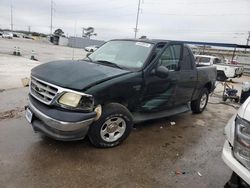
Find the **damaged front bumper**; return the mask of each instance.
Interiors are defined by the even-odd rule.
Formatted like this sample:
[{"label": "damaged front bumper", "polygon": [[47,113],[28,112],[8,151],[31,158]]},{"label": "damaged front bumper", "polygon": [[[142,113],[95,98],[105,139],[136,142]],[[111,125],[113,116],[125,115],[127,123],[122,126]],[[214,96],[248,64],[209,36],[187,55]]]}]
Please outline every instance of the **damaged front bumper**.
[{"label": "damaged front bumper", "polygon": [[79,140],[83,139],[87,135],[90,124],[95,120],[96,114],[95,112],[84,113],[80,112],[64,111],[61,109],[52,108],[48,106],[43,104],[30,96],[29,99],[29,104],[26,110],[26,118],[31,124],[35,132],[40,132],[54,139],[66,141]]}]

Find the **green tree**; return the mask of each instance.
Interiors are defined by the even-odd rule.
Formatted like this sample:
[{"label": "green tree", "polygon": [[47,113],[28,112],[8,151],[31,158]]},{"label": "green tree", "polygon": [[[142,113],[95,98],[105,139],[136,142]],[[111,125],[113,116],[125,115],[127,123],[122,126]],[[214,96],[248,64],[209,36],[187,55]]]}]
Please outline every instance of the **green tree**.
[{"label": "green tree", "polygon": [[54,35],[61,36],[63,36],[64,33],[62,29],[59,28],[54,31]]}]

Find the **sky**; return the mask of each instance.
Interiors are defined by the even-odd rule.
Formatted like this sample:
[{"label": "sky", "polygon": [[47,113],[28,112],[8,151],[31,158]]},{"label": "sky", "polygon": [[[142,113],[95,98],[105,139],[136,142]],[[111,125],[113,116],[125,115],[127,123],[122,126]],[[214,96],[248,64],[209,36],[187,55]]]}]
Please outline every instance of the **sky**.
[{"label": "sky", "polygon": [[[173,40],[186,40],[216,42],[225,42],[230,43],[245,44],[250,30],[250,0],[141,0],[141,8],[139,13],[138,36],[146,35],[149,38],[153,38]],[[61,28],[67,36],[81,36],[83,27],[94,27],[97,34],[95,39],[107,40],[117,38],[133,38],[138,4],[138,0],[53,0],[53,30]],[[13,21],[14,29],[21,30],[28,30],[30,26],[31,31],[41,32],[50,34],[50,22],[51,0],[0,0],[0,28],[10,28],[11,13],[11,2],[13,6]]]}]

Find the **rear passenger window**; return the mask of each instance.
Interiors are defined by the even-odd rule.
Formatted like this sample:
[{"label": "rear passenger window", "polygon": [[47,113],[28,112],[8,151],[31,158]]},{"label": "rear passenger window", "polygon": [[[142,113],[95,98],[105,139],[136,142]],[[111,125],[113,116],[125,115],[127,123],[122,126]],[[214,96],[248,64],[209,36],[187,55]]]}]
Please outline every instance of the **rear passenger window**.
[{"label": "rear passenger window", "polygon": [[221,63],[221,60],[219,58],[215,58],[213,62],[213,64],[217,64]]},{"label": "rear passenger window", "polygon": [[186,47],[184,47],[183,52],[183,60],[180,66],[181,68],[181,70],[189,70],[193,69],[193,65],[192,60],[193,62],[192,55],[193,54],[191,54],[189,49]]},{"label": "rear passenger window", "polygon": [[168,68],[170,70],[177,70],[178,65],[179,63],[181,51],[181,45],[172,45],[168,47],[163,53],[159,59],[159,64],[157,65],[162,66],[164,66]]}]

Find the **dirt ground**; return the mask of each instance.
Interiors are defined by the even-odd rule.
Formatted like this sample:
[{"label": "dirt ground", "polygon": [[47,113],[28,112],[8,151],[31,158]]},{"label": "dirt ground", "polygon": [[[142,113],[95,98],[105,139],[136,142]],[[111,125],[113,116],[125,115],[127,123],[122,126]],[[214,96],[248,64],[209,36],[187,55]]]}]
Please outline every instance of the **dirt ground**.
[{"label": "dirt ground", "polygon": [[[222,187],[229,179],[232,172],[223,162],[221,158],[221,153],[224,141],[223,129],[230,117],[236,112],[239,105],[231,102],[221,103],[221,99],[222,85],[218,84],[215,92],[210,99],[207,109],[201,114],[195,115],[190,112],[171,117],[153,121],[137,124],[128,139],[121,145],[117,147],[109,149],[97,149],[92,146],[87,139],[75,142],[62,142],[53,140],[39,134],[34,133],[31,127],[24,117],[24,107],[27,103],[28,88],[22,88],[0,91],[0,187],[7,188],[19,187],[24,188],[35,187],[39,188],[48,187],[162,187],[187,188],[185,187],[200,188],[207,187],[218,188]],[[235,88],[240,89],[243,81],[249,81],[250,77],[242,77],[241,79],[233,79]],[[52,46],[48,51],[52,50],[56,47],[54,58],[58,58],[63,51],[61,49],[71,50],[66,47],[58,47]],[[29,41],[27,47],[37,46],[37,44]],[[50,53],[47,57],[45,50],[40,54],[45,54],[44,59],[52,57]],[[0,54],[3,53],[2,41],[0,41]],[[11,42],[11,46],[17,43]],[[175,121],[175,125],[170,124]]]}]

